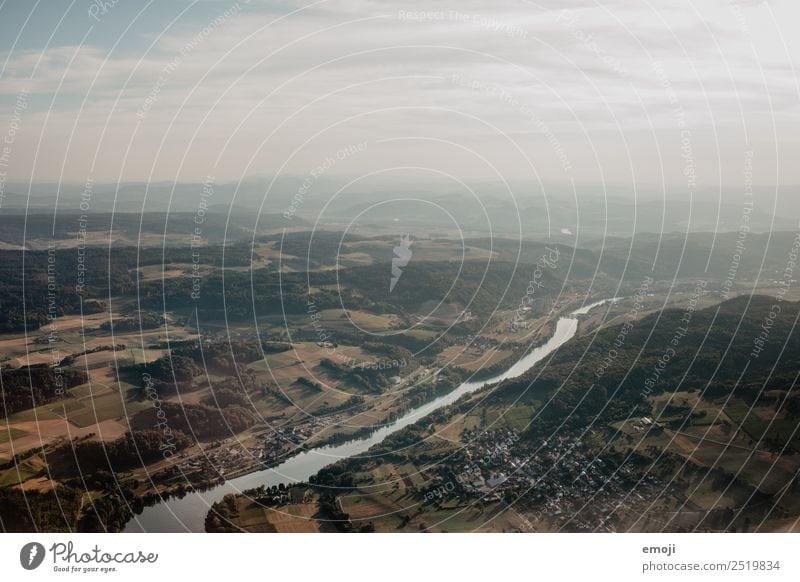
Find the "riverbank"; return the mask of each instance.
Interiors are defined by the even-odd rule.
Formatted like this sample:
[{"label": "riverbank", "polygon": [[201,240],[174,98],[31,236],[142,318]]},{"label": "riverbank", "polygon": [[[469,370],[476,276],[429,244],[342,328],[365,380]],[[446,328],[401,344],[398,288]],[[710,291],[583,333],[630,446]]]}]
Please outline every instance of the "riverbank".
[{"label": "riverbank", "polygon": [[485,380],[465,382],[449,393],[412,410],[366,437],[353,440],[339,445],[320,447],[300,453],[273,468],[245,475],[203,492],[191,493],[180,499],[171,499],[147,508],[126,525],[125,532],[161,532],[204,531],[205,517],[212,504],[221,500],[229,493],[238,494],[247,489],[306,481],[320,470],[338,460],[363,454],[390,435],[414,423],[442,407],[453,403],[463,396],[480,389],[487,385],[518,376],[544,359],[574,336],[578,329],[578,316],[587,314],[591,309],[613,300],[607,299],[584,306],[559,319],[550,339],[518,360],[503,373]]}]

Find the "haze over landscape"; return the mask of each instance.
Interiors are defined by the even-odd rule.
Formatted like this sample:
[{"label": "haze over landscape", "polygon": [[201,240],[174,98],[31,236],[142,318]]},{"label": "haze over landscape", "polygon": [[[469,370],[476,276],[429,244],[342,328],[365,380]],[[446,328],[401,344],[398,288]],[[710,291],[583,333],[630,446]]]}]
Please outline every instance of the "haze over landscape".
[{"label": "haze over landscape", "polygon": [[789,0],[605,1],[392,2],[387,0],[77,1],[66,5],[6,0],[0,11],[0,532],[796,532],[800,527],[800,358],[800,165],[800,102],[798,4]]}]

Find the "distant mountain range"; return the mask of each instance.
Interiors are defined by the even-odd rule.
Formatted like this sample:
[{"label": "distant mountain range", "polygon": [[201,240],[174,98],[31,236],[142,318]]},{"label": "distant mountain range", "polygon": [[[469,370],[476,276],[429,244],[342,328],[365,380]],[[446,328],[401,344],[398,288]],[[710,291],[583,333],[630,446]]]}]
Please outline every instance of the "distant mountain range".
[{"label": "distant mountain range", "polygon": [[310,221],[326,228],[357,227],[391,227],[397,230],[426,228],[449,235],[490,233],[527,238],[552,239],[583,246],[585,241],[606,236],[625,237],[636,233],[701,232],[733,232],[745,227],[756,232],[796,229],[800,215],[800,187],[764,188],[754,190],[752,209],[746,207],[742,191],[733,188],[707,189],[691,199],[679,188],[670,189],[642,188],[633,193],[628,187],[577,185],[575,191],[563,185],[512,184],[508,191],[495,184],[470,185],[471,191],[454,189],[451,185],[415,183],[388,185],[359,184],[345,188],[345,182],[322,177],[309,184],[300,176],[285,176],[273,181],[265,178],[210,185],[199,183],[135,183],[78,185],[33,184],[29,194],[27,184],[7,184],[2,214],[53,213],[56,199],[58,212],[123,213],[195,213],[201,207],[209,212],[227,215],[232,205],[234,215],[285,215],[287,222]]}]

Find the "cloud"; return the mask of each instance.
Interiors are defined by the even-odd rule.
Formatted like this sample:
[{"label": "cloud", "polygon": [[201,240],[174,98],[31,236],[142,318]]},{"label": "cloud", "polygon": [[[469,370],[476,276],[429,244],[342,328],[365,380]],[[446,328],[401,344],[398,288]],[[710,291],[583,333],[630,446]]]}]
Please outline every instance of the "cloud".
[{"label": "cloud", "polygon": [[[674,109],[678,105],[699,136],[707,129],[743,130],[740,139],[768,134],[771,123],[797,129],[798,79],[784,47],[775,44],[776,33],[760,25],[772,10],[795,14],[781,3],[741,5],[752,25],[747,35],[727,2],[698,2],[696,13],[677,0],[659,2],[657,7],[630,2],[556,1],[444,2],[333,0],[326,2],[205,3],[201,14],[192,13],[174,23],[153,20],[152,30],[138,32],[138,43],[128,39],[125,50],[111,50],[109,44],[63,44],[42,49],[16,50],[6,55],[13,73],[1,86],[7,104],[24,85],[34,97],[17,160],[48,160],[35,166],[21,162],[14,169],[21,176],[53,177],[47,173],[65,165],[68,177],[82,182],[87,172],[102,172],[105,178],[174,178],[184,172],[197,179],[212,163],[220,175],[237,176],[246,171],[268,172],[283,166],[281,155],[299,149],[286,168],[300,173],[337,144],[409,134],[465,141],[490,132],[488,126],[522,139],[520,147],[546,159],[551,155],[530,115],[520,110],[523,103],[567,142],[577,138],[576,148],[618,148],[626,133],[639,139],[649,130],[651,143],[667,143],[676,130]],[[654,73],[653,62],[661,63],[669,87]],[[361,168],[357,159],[342,172],[368,169],[367,155]],[[125,144],[126,155],[102,146],[108,143]],[[97,152],[97,163],[81,162],[87,151]],[[397,150],[382,156],[384,162],[404,152]],[[45,149],[35,156],[37,143],[46,141]]]}]

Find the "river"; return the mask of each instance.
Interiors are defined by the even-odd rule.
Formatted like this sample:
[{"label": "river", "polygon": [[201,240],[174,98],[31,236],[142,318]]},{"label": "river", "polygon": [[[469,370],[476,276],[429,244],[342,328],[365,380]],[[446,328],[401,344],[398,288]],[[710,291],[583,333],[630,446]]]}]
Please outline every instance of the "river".
[{"label": "river", "polygon": [[592,309],[615,299],[607,299],[587,305],[558,320],[552,337],[544,344],[530,351],[503,373],[483,380],[464,382],[451,392],[413,409],[369,435],[340,444],[321,447],[300,453],[274,467],[235,478],[203,492],[189,493],[182,498],[173,498],[145,508],[141,514],[132,518],[123,530],[127,533],[156,532],[203,532],[206,514],[213,503],[221,500],[226,494],[237,493],[263,485],[270,486],[279,484],[306,481],[324,467],[341,459],[361,454],[391,434],[414,423],[438,409],[453,403],[461,397],[484,386],[519,376],[552,353],[576,334],[578,327],[577,315],[585,315]]}]

